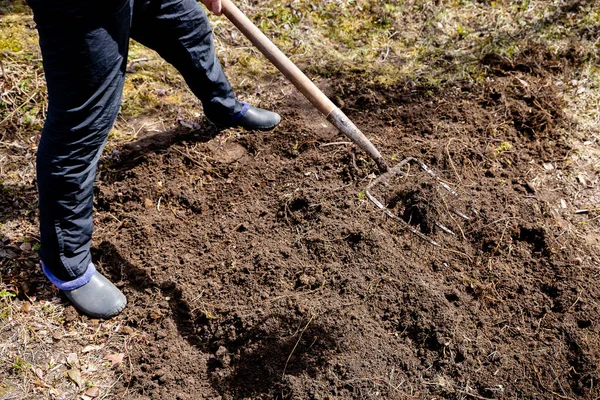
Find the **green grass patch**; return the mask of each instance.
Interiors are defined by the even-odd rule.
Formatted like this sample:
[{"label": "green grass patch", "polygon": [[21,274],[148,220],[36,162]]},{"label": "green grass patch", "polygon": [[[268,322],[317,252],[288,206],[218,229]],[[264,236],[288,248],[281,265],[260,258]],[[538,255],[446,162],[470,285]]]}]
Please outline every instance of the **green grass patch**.
[{"label": "green grass patch", "polygon": [[28,52],[27,56],[31,59],[38,53],[37,48],[38,43],[37,36],[31,16],[25,15],[5,15],[0,20],[0,60],[11,53]]}]

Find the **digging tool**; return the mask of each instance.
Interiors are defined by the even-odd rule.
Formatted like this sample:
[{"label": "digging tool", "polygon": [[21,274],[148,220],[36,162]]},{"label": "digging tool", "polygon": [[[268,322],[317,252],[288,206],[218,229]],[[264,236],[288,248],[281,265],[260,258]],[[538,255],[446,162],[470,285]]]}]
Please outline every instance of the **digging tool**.
[{"label": "digging tool", "polygon": [[[403,219],[396,215],[371,193],[371,189],[379,185],[387,184],[387,182],[391,177],[403,175],[408,176],[408,172],[402,171],[411,165],[415,165],[427,174],[427,175],[452,196],[458,198],[458,194],[445,182],[440,179],[434,171],[421,161],[412,157],[407,157],[391,169],[375,179],[366,187],[365,192],[366,196],[379,208],[384,211],[386,215],[402,225],[414,234],[435,246],[441,247],[440,244],[408,223]],[[456,235],[452,230],[444,225],[439,221],[435,221],[434,225],[447,234]],[[467,221],[472,220],[465,213],[455,209],[450,209],[452,213],[462,219]]]},{"label": "digging tool", "polygon": [[[370,200],[388,215],[418,236],[434,245],[439,246],[437,242],[420,232],[401,218],[396,216],[380,201],[371,194],[369,190],[376,185],[384,182],[391,177],[402,174],[402,168],[410,163],[416,163],[441,185],[455,195],[457,194],[445,183],[440,180],[431,169],[419,160],[412,158],[406,158],[393,168],[389,169],[383,157],[374,145],[338,107],[274,44],[261,32],[231,0],[222,0],[222,12],[285,77],[322,113],[331,124],[348,137],[374,160],[382,174],[366,188],[365,193]],[[443,231],[454,234],[451,230],[440,224],[436,223]],[[463,213],[456,214],[468,218]]]},{"label": "digging tool", "polygon": [[363,150],[375,161],[382,172],[386,172],[388,168],[383,158],[377,149],[342,111],[284,54],[240,11],[238,7],[229,0],[222,0],[222,12],[278,69],[337,129],[346,135]]}]

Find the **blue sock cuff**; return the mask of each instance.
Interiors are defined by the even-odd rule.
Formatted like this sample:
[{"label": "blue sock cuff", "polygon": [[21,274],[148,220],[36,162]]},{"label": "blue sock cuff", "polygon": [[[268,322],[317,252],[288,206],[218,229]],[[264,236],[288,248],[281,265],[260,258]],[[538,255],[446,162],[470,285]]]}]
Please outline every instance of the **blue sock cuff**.
[{"label": "blue sock cuff", "polygon": [[231,119],[231,121],[234,121],[240,118],[249,110],[250,106],[247,102],[241,102],[242,106],[242,107],[241,111],[234,115]]},{"label": "blue sock cuff", "polygon": [[69,281],[65,281],[61,280],[54,275],[42,262],[42,268],[44,273],[51,283],[55,285],[58,289],[63,290],[73,290],[83,286],[89,282],[96,271],[94,264],[90,263],[85,273],[81,276],[73,280]]}]

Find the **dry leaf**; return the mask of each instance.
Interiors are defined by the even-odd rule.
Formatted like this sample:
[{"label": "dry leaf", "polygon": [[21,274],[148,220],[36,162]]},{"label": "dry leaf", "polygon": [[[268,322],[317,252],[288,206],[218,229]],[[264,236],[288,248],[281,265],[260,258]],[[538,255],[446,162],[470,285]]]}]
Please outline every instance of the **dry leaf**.
[{"label": "dry leaf", "polygon": [[73,365],[77,363],[78,361],[78,357],[76,353],[69,353],[67,356],[66,360],[68,364]]},{"label": "dry leaf", "polygon": [[101,345],[87,345],[82,351],[83,354],[93,351],[96,351],[101,349],[104,347]]},{"label": "dry leaf", "polygon": [[68,377],[80,388],[84,385],[82,380],[81,373],[78,369],[74,368],[73,369],[69,369],[67,372]]},{"label": "dry leaf", "polygon": [[34,367],[34,372],[36,375],[40,380],[44,378],[43,377],[44,373],[42,369],[36,367],[35,369]]},{"label": "dry leaf", "polygon": [[105,356],[104,359],[111,361],[112,365],[113,366],[114,366],[122,362],[124,357],[124,353],[113,353]]},{"label": "dry leaf", "polygon": [[31,309],[31,303],[27,302],[26,302],[22,305],[21,310],[21,312],[28,313]]},{"label": "dry leaf", "polygon": [[525,81],[517,77],[517,79],[521,84],[522,86],[527,87],[530,85]]},{"label": "dry leaf", "polygon": [[34,381],[34,385],[38,386],[39,387],[50,388],[51,386],[40,380],[36,379]]},{"label": "dry leaf", "polygon": [[98,387],[94,386],[91,386],[85,393],[85,395],[90,397],[91,398],[95,398],[99,396],[100,392]]},{"label": "dry leaf", "polygon": [[14,259],[18,257],[17,253],[13,251],[6,248],[4,249],[0,249],[0,258]]},{"label": "dry leaf", "polygon": [[19,248],[24,252],[27,253],[31,252],[32,248],[32,247],[30,242],[25,242],[21,244]]},{"label": "dry leaf", "polygon": [[83,374],[86,375],[86,374],[90,374],[98,370],[97,366],[90,364],[83,370]]}]

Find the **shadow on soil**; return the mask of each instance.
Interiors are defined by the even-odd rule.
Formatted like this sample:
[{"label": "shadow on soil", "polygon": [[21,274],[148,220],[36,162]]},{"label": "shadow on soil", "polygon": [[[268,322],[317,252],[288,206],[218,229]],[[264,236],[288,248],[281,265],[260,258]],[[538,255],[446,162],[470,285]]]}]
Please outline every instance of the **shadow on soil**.
[{"label": "shadow on soil", "polygon": [[312,318],[302,318],[277,314],[273,314],[268,316],[257,325],[247,330],[242,330],[240,335],[235,340],[225,339],[216,351],[215,357],[211,359],[208,366],[212,385],[222,394],[227,393],[237,398],[255,398],[261,395],[277,393],[282,398],[291,398],[289,377],[304,375],[314,378],[318,375],[320,368],[327,363],[327,357],[336,347],[334,328],[328,327],[312,322]]},{"label": "shadow on soil", "polygon": [[33,220],[37,211],[37,190],[35,185],[5,185],[0,182],[0,224],[2,224],[21,217]]},{"label": "shadow on soil", "polygon": [[[4,230],[11,239],[0,234],[0,279],[22,299],[34,295],[39,298],[50,299],[53,295],[48,292],[49,286],[39,267],[39,261],[37,251],[39,240],[37,229],[33,232],[27,232],[20,226],[24,220],[32,224],[36,224],[37,208],[37,191],[35,185],[4,185],[0,183],[0,225],[8,224]],[[14,233],[11,229],[16,229],[19,234]]]},{"label": "shadow on soil", "polygon": [[[323,373],[320,369],[326,364],[330,356],[339,351],[336,338],[340,336],[336,326],[327,326],[316,321],[316,315],[305,315],[267,313],[253,321],[246,321],[238,315],[224,313],[223,318],[214,319],[192,309],[185,299],[180,284],[168,280],[160,283],[153,280],[146,270],[135,266],[124,259],[112,243],[105,241],[92,250],[94,258],[100,261],[107,276],[114,282],[126,282],[130,297],[148,297],[149,293],[157,291],[169,300],[171,315],[180,336],[202,352],[209,355],[205,370],[208,376],[200,378],[209,380],[213,388],[222,395],[235,398],[255,398],[277,393],[276,398],[292,398],[290,377],[308,375],[311,379]],[[151,304],[152,299],[145,299],[144,304]]]},{"label": "shadow on soil", "polygon": [[162,132],[146,135],[133,142],[126,143],[105,158],[108,162],[107,168],[112,173],[116,173],[120,176],[127,171],[133,169],[145,160],[148,155],[163,152],[170,148],[173,144],[179,144],[184,142],[193,143],[197,142],[204,143],[209,141],[219,135],[220,131],[209,121],[205,120],[193,129],[183,127],[179,127]]}]

